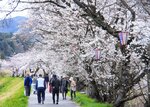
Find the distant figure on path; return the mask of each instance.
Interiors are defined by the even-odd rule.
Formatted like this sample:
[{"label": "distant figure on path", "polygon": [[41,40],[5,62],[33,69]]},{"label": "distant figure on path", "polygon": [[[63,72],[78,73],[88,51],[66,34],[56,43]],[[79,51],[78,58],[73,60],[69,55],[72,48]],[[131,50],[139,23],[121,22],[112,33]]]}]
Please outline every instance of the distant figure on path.
[{"label": "distant figure on path", "polygon": [[27,74],[24,80],[25,93],[26,96],[30,96],[30,93],[31,89],[32,79],[29,74]]},{"label": "distant figure on path", "polygon": [[49,92],[52,93],[52,85],[53,77],[52,75],[49,81]]},{"label": "distant figure on path", "polygon": [[63,76],[61,76],[60,79],[60,93],[62,93],[62,84]]},{"label": "distant figure on path", "polygon": [[73,100],[73,98],[76,98],[76,83],[73,78],[74,77],[70,77],[69,81],[70,79],[70,88],[71,100]]},{"label": "distant figure on path", "polygon": [[15,71],[12,71],[12,77],[15,77]]},{"label": "distant figure on path", "polygon": [[[37,95],[39,105],[40,103],[44,104],[45,98],[45,97],[46,83],[43,77],[42,78],[42,74],[39,74],[39,78],[38,78],[36,83]],[[42,95],[42,96],[41,97],[41,95]],[[42,98],[42,99],[41,100],[41,98]]]},{"label": "distant figure on path", "polygon": [[55,104],[55,93],[57,96],[56,104],[58,104],[59,100],[59,94],[60,82],[56,75],[53,75],[52,84],[52,94],[53,104]]},{"label": "distant figure on path", "polygon": [[61,81],[61,90],[63,98],[64,101],[66,98],[66,96],[68,91],[68,87],[69,81],[68,83],[67,77],[63,76],[62,80]]},{"label": "distant figure on path", "polygon": [[38,75],[34,74],[32,80],[32,88],[33,94],[36,94],[36,88],[37,76]]},{"label": "distant figure on path", "polygon": [[49,78],[48,74],[47,73],[44,77],[46,84],[46,88],[48,88]]}]

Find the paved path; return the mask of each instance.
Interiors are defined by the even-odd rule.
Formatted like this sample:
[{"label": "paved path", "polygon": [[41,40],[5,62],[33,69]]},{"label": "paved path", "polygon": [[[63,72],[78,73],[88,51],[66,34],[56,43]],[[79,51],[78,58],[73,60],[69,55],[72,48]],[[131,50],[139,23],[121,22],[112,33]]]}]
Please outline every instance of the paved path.
[{"label": "paved path", "polygon": [[52,97],[51,93],[49,93],[46,89],[46,93],[45,100],[44,104],[38,104],[37,99],[37,95],[33,94],[31,94],[29,98],[29,102],[28,107],[79,107],[79,106],[75,104],[75,103],[71,101],[69,97],[67,97],[67,100],[62,100],[62,95],[60,92],[59,99],[59,104],[58,105],[54,104],[53,105]]}]

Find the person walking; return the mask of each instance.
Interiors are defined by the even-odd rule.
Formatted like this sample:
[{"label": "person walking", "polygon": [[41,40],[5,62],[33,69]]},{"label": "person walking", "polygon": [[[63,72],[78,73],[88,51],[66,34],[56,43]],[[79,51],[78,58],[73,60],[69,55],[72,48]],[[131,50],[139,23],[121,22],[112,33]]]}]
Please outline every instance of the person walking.
[{"label": "person walking", "polygon": [[74,77],[70,77],[69,81],[70,79],[70,88],[71,100],[73,100],[73,98],[76,98],[76,83],[73,78]]},{"label": "person walking", "polygon": [[49,78],[48,74],[45,74],[44,79],[46,83],[46,88],[48,88]]},{"label": "person walking", "polygon": [[62,93],[62,84],[63,76],[61,76],[60,79],[60,93]]},{"label": "person walking", "polygon": [[60,85],[60,81],[55,74],[54,76],[53,74],[52,84],[51,82],[52,88],[52,94],[53,104],[55,104],[55,94],[57,97],[56,104],[58,104],[59,100],[59,91]]},{"label": "person walking", "polygon": [[32,79],[29,74],[27,74],[24,80],[25,93],[26,96],[30,96],[30,93],[31,89]]},{"label": "person walking", "polygon": [[38,75],[34,74],[32,80],[32,88],[33,94],[36,94],[36,88],[37,76]]},{"label": "person walking", "polygon": [[[40,103],[44,104],[45,98],[45,97],[46,83],[43,77],[42,78],[42,74],[39,74],[39,78],[38,78],[36,83],[37,95],[39,105]],[[41,100],[41,98],[42,98],[42,99]]]},{"label": "person walking", "polygon": [[69,81],[68,83],[67,77],[64,76],[62,80],[61,81],[61,89],[63,100],[66,100],[66,96],[68,91],[68,87]]},{"label": "person walking", "polygon": [[52,93],[52,87],[53,75],[49,76],[51,77],[49,80],[49,92]]}]

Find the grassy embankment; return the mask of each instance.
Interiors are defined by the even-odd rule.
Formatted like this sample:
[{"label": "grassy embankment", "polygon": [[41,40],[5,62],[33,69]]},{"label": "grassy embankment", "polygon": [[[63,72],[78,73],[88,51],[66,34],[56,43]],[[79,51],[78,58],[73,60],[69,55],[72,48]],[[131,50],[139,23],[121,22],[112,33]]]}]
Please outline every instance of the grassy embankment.
[{"label": "grassy embankment", "polygon": [[[76,102],[81,106],[79,107],[112,107],[111,104],[103,103],[97,102],[96,100],[89,97],[85,94],[82,94],[78,92],[75,94],[77,94],[75,99],[73,100]],[[69,95],[70,97],[70,92]]]},{"label": "grassy embankment", "polygon": [[0,77],[0,107],[27,107],[27,105],[28,101],[27,103],[28,98],[23,95],[24,91],[23,83],[23,79],[22,78],[18,78],[4,77]]}]

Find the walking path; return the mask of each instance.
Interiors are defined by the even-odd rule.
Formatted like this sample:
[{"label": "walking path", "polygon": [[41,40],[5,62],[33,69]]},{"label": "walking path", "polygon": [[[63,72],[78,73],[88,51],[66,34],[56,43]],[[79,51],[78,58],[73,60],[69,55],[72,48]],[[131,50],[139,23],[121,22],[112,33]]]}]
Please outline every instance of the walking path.
[{"label": "walking path", "polygon": [[71,101],[69,97],[67,97],[67,100],[63,100],[62,95],[60,92],[59,99],[59,104],[58,105],[54,104],[53,103],[52,98],[52,94],[47,91],[49,90],[46,90],[45,96],[45,100],[44,104],[38,104],[37,99],[37,95],[35,94],[31,94],[29,98],[29,100],[28,107],[79,107],[79,106],[75,104],[75,103]]}]

